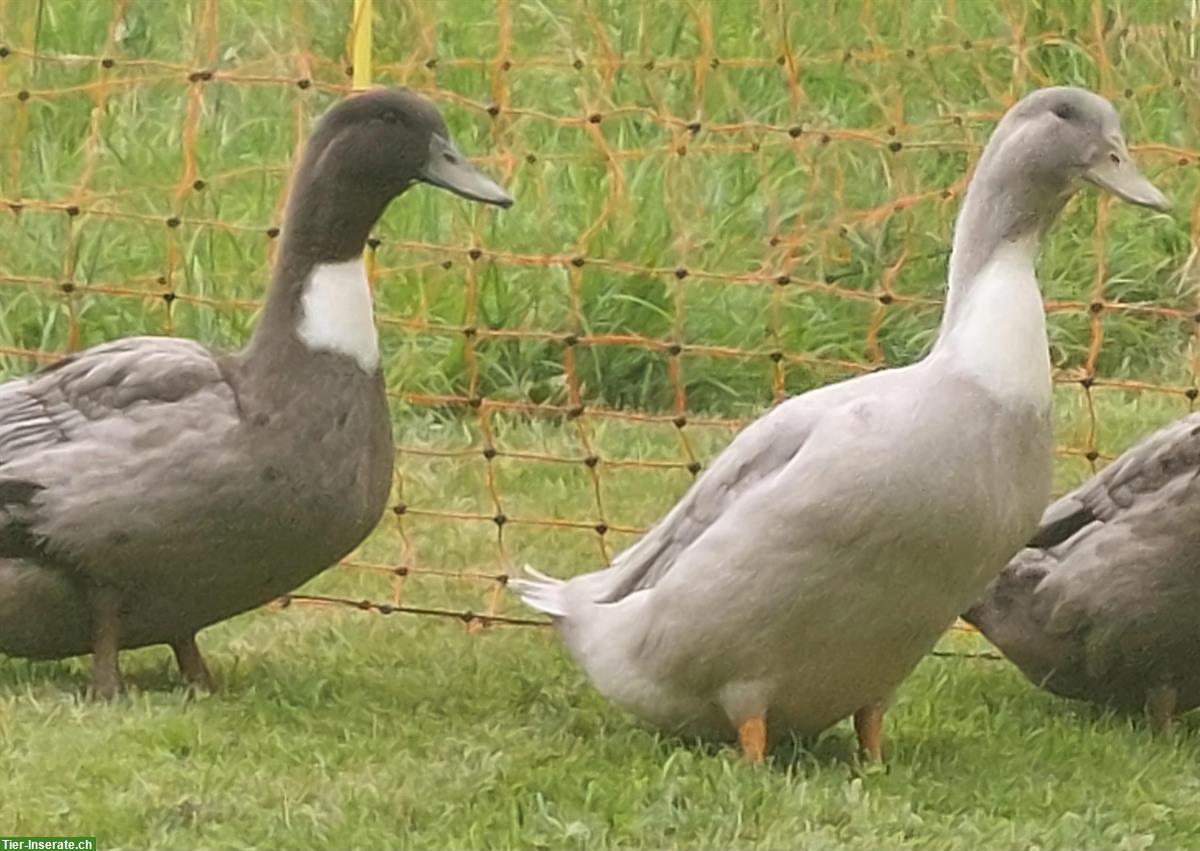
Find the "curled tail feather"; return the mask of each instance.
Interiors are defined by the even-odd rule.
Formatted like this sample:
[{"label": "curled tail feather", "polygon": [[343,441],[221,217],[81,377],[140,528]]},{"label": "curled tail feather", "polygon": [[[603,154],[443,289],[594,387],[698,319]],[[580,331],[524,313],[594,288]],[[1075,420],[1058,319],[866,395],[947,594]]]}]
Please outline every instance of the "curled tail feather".
[{"label": "curled tail feather", "polygon": [[566,585],[563,581],[546,575],[525,564],[524,571],[526,578],[510,579],[508,586],[519,595],[526,604],[533,608],[555,617],[566,617],[566,603],[562,589]]}]

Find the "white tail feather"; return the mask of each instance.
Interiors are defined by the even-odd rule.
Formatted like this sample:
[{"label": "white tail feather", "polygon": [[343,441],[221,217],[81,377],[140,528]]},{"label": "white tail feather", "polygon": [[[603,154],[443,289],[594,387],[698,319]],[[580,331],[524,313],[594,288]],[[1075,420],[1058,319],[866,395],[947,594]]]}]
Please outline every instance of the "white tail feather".
[{"label": "white tail feather", "polygon": [[525,564],[524,571],[528,578],[510,579],[508,586],[521,597],[524,602],[531,607],[555,617],[566,617],[566,607],[562,592],[564,582],[544,574]]}]

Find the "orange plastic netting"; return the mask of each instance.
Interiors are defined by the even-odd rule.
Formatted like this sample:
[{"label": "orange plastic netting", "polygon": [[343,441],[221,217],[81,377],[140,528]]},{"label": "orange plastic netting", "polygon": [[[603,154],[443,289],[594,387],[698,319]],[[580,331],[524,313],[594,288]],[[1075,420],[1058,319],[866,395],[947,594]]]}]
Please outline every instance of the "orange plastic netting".
[{"label": "orange plastic netting", "polygon": [[[375,0],[372,80],[422,90],[444,110],[461,147],[513,189],[518,205],[503,214],[419,190],[395,203],[368,252],[399,445],[396,501],[378,536],[346,563],[353,578],[329,581],[301,600],[531,623],[503,591],[507,574],[533,552],[582,569],[604,563],[666,508],[739,426],[785,394],[920,356],[938,323],[951,220],[973,160],[1002,111],[1031,87],[1064,82],[1089,85],[1116,101],[1142,169],[1180,206],[1173,218],[1150,218],[1087,193],[1069,207],[1042,260],[1059,410],[1060,489],[1077,481],[1144,432],[1192,408],[1199,364],[1192,343],[1200,313],[1191,273],[1197,235],[1189,210],[1198,171],[1197,16],[1185,3],[1073,3],[1051,12],[1020,2],[919,4],[903,15],[893,3],[728,2],[649,3]],[[247,336],[276,243],[290,160],[324,106],[352,90],[355,20],[351,3],[202,0],[186,4],[2,0],[0,25],[0,358],[10,376],[100,340],[136,333],[180,334],[235,348]]]}]

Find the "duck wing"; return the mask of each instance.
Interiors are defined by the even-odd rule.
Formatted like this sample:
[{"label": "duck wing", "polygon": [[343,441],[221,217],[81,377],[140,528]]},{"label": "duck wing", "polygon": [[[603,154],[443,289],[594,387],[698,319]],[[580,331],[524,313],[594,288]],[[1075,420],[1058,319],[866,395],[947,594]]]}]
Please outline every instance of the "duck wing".
[{"label": "duck wing", "polygon": [[[198,432],[218,433],[239,422],[237,400],[220,357],[193,340],[159,337],[134,337],[100,345],[66,358],[32,374],[0,385],[0,556],[74,563],[114,532],[114,527],[129,520],[134,504],[122,504],[121,496],[136,492],[143,485],[134,471],[156,465],[170,467],[172,446],[194,440]],[[154,501],[155,494],[142,494],[143,501]]]},{"label": "duck wing", "polygon": [[[1197,502],[1194,485],[1200,472],[1200,412],[1174,422],[1145,438],[1096,475],[1048,507],[1034,536],[989,587],[980,603],[963,614],[1037,682],[1054,673],[1060,682],[1054,689],[1060,693],[1083,694],[1083,683],[1102,677],[1123,645],[1145,645],[1148,637],[1162,636],[1169,615],[1192,598],[1196,518],[1186,511]],[[1167,612],[1164,601],[1176,601]]]},{"label": "duck wing", "polygon": [[840,394],[840,385],[833,385],[818,391],[784,401],[744,429],[697,479],[678,504],[636,543],[616,557],[609,569],[601,572],[603,583],[594,602],[613,603],[637,591],[655,586],[676,562],[678,555],[686,550],[734,504],[766,479],[783,469],[801,449],[816,426],[828,412],[829,397]]},{"label": "duck wing", "polygon": [[1200,473],[1200,413],[1189,415],[1166,426],[1137,444],[1088,481],[1050,506],[1043,517],[1042,524],[1028,546],[1046,548],[1064,544],[1080,530],[1092,523],[1110,523],[1124,513],[1170,494],[1178,485],[1188,483]]}]

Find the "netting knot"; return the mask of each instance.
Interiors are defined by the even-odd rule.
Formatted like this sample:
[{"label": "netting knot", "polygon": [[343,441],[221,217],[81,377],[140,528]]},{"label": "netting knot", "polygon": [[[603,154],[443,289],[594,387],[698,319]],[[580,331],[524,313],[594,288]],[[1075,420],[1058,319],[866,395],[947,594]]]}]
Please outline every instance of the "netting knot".
[{"label": "netting knot", "polygon": [[106,69],[110,69],[114,67],[116,63],[115,60],[110,57],[105,57],[101,59],[101,66]]},{"label": "netting knot", "polygon": [[165,221],[165,225],[169,228],[178,228],[181,224],[181,219],[176,216],[170,216]]},{"label": "netting knot", "polygon": [[483,400],[481,396],[473,396],[468,399],[468,404],[471,408],[475,409],[479,409],[483,404]]},{"label": "netting knot", "polygon": [[679,356],[682,352],[682,346],[678,343],[673,343],[666,345],[666,350],[670,356]]},{"label": "netting knot", "polygon": [[794,139],[800,137],[804,132],[802,125],[792,125],[787,131],[789,136]]},{"label": "netting knot", "polygon": [[276,226],[272,226],[267,228],[265,232],[267,237],[271,239],[277,238],[280,233],[280,228]]},{"label": "netting knot", "polygon": [[486,112],[493,118],[497,117],[501,111],[499,105],[495,104],[491,104],[486,108]]},{"label": "netting knot", "polygon": [[27,89],[23,89],[18,92],[17,97],[19,101],[24,102],[30,100],[31,94]]},{"label": "netting knot", "polygon": [[1189,387],[1184,394],[1187,399],[1194,401],[1200,394],[1200,390],[1194,387]]},{"label": "netting knot", "polygon": [[1094,376],[1085,376],[1079,380],[1080,385],[1085,389],[1090,389],[1094,384]]},{"label": "netting knot", "polygon": [[197,191],[201,191],[205,189],[207,184],[203,179],[195,179],[192,185],[193,190]]},{"label": "netting knot", "polygon": [[1085,458],[1090,462],[1094,462],[1099,458],[1099,454],[1097,450],[1092,449],[1085,452]]},{"label": "netting knot", "polygon": [[601,123],[602,119],[602,115],[599,113],[591,113],[587,118],[588,123],[597,125]]},{"label": "netting knot", "polygon": [[784,286],[788,285],[791,281],[789,274],[781,274],[776,277],[775,282],[778,286]]},{"label": "netting knot", "polygon": [[474,247],[468,250],[468,255],[471,260],[479,260],[483,253],[482,250],[476,247]]},{"label": "netting knot", "polygon": [[702,470],[702,466],[698,461],[693,461],[687,465],[687,469],[692,475],[696,475]]},{"label": "netting knot", "polygon": [[202,69],[191,72],[188,76],[188,81],[194,83],[211,81],[213,78],[213,71],[206,69]]},{"label": "netting knot", "polygon": [[567,412],[567,417],[570,419],[575,419],[583,415],[585,411],[585,406],[581,404],[571,407]]},{"label": "netting knot", "polygon": [[877,298],[880,303],[885,306],[892,304],[894,301],[894,296],[890,293],[884,292],[879,294]]},{"label": "netting knot", "polygon": [[60,289],[63,293],[68,294],[72,293],[76,290],[76,285],[70,281],[65,281],[60,284]]},{"label": "netting knot", "polygon": [[569,262],[573,267],[580,268],[584,266],[586,261],[584,257],[578,255],[571,258]]},{"label": "netting knot", "polygon": [[892,153],[896,153],[903,149],[903,144],[899,141],[892,141],[887,146]]},{"label": "netting knot", "polygon": [[440,264],[442,269],[447,270],[451,269],[453,265],[453,260],[446,259]]},{"label": "netting knot", "polygon": [[393,506],[392,510],[395,515],[400,516],[404,515],[407,510],[406,504],[401,502]]},{"label": "netting knot", "polygon": [[1089,304],[1089,311],[1094,315],[1098,315],[1103,311],[1105,306],[1102,301],[1094,301]]},{"label": "netting knot", "polygon": [[176,293],[169,291],[162,294],[162,298],[166,304],[170,305],[177,297]]},{"label": "netting knot", "polygon": [[597,523],[593,527],[596,533],[602,536],[606,534],[609,529],[608,525],[602,521]]},{"label": "netting knot", "polygon": [[784,357],[784,353],[781,351],[776,350],[776,351],[771,352],[769,356],[772,362],[776,363],[780,363]]},{"label": "netting knot", "polygon": [[483,457],[487,460],[490,461],[496,457],[498,453],[496,449],[491,446],[483,448],[482,453]]},{"label": "netting knot", "polygon": [[598,464],[600,460],[598,456],[594,455],[589,455],[583,459],[583,463],[590,468],[595,468]]},{"label": "netting knot", "polygon": [[681,280],[688,277],[689,273],[687,269],[681,266],[675,268],[673,272],[675,278]]},{"label": "netting knot", "polygon": [[423,64],[426,68],[431,70],[437,67],[438,63],[438,59],[435,57],[431,57]]},{"label": "netting knot", "polygon": [[7,58],[10,54],[10,49],[6,46],[0,45],[0,59]]},{"label": "netting knot", "polygon": [[367,240],[367,245],[370,249],[375,250],[381,246],[382,242],[380,238],[374,236],[370,236]]},{"label": "netting knot", "polygon": [[64,208],[64,212],[70,217],[75,217],[80,215],[81,209],[76,205],[70,205]]},{"label": "netting knot", "polygon": [[302,90],[308,90],[312,85],[312,81],[307,78],[301,78],[296,81],[297,87]]},{"label": "netting knot", "polygon": [[573,333],[569,333],[564,336],[562,341],[565,346],[572,347],[579,343],[579,337]]},{"label": "netting knot", "polygon": [[687,425],[688,421],[687,416],[680,414],[673,418],[672,422],[675,427],[681,429]]}]

